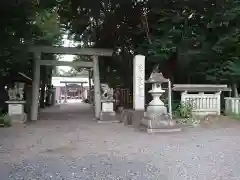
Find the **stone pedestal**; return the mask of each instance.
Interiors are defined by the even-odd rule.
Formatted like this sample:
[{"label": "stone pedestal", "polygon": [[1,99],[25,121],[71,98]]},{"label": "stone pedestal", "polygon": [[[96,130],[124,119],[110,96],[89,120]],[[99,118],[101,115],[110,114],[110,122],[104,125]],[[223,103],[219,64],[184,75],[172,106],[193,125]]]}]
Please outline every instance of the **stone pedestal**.
[{"label": "stone pedestal", "polygon": [[12,123],[22,123],[26,122],[27,118],[25,113],[24,112],[24,106],[26,102],[27,101],[23,101],[11,100],[10,101],[6,101],[6,102],[8,105],[8,114],[11,119]]},{"label": "stone pedestal", "polygon": [[125,126],[130,126],[134,128],[139,128],[141,121],[141,120],[144,115],[144,111],[138,110],[126,109],[125,111],[124,109],[121,115],[121,123],[122,121]]},{"label": "stone pedestal", "polygon": [[114,110],[114,100],[103,100],[101,101],[102,107],[102,109],[100,115],[100,120],[97,122],[102,123],[108,123],[119,122],[119,120],[117,120],[116,114]]},{"label": "stone pedestal", "polygon": [[181,131],[181,129],[176,123],[174,120],[172,120],[167,111],[167,109],[164,104],[159,97],[166,91],[161,88],[161,84],[169,81],[163,77],[161,73],[152,73],[149,79],[146,83],[150,83],[152,84],[152,88],[153,89],[148,92],[152,94],[153,99],[149,104],[143,118],[141,120],[141,129],[145,129],[146,131],[150,133],[159,132],[172,132]]},{"label": "stone pedestal", "polygon": [[140,129],[148,132],[149,133],[155,133],[160,132],[164,133],[171,132],[177,132],[181,131],[181,126],[179,125],[177,125],[175,121],[170,119],[168,116],[162,115],[156,115],[156,117],[151,119],[147,117],[143,117],[141,120],[141,124]]}]

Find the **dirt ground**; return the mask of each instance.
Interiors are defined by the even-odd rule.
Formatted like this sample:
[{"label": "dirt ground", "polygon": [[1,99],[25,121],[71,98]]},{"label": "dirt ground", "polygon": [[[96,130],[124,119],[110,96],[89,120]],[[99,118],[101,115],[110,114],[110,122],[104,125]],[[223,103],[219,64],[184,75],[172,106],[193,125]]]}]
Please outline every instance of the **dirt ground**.
[{"label": "dirt ground", "polygon": [[93,110],[89,105],[80,103],[71,103],[43,110],[40,114],[40,119],[36,124],[20,125],[15,125],[10,128],[0,128],[0,168],[1,180],[16,179],[33,180],[37,179],[46,180],[52,179],[56,180],[85,179],[105,179],[128,179],[178,180],[235,180],[240,179],[240,122],[221,116],[219,120],[215,117],[211,117],[210,123],[205,123],[196,128],[185,128],[182,132],[167,134],[147,134],[122,125],[117,123],[109,124],[99,124],[93,120]]}]

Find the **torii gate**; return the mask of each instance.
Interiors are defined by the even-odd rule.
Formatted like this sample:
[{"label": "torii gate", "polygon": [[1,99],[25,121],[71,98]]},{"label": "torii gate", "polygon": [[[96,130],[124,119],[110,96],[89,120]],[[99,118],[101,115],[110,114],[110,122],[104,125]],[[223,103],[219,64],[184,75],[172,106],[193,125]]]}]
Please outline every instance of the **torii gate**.
[{"label": "torii gate", "polygon": [[[44,46],[32,46],[29,51],[34,53],[34,65],[33,70],[34,76],[33,74],[32,89],[32,99],[31,120],[35,122],[38,118],[38,101],[39,97],[40,75],[40,67],[41,65],[52,66],[70,66],[74,67],[75,66],[89,68],[93,68],[94,78],[94,89],[95,111],[95,118],[98,119],[100,118],[101,104],[100,85],[99,64],[98,60],[98,56],[112,56],[113,52],[112,50],[106,49],[81,48],[69,47],[64,47]],[[68,62],[64,61],[48,60],[42,60],[41,58],[41,54],[43,53],[62,54],[81,55],[85,55],[92,56],[93,62],[79,61]]]},{"label": "torii gate", "polygon": [[[81,89],[81,97],[83,100],[83,84],[88,82],[84,81],[60,81],[60,83],[64,83],[65,85],[65,100],[64,101],[66,104],[67,100],[67,84],[71,83],[72,84],[82,84],[80,85]],[[89,85],[90,83],[90,78],[89,80]]]}]

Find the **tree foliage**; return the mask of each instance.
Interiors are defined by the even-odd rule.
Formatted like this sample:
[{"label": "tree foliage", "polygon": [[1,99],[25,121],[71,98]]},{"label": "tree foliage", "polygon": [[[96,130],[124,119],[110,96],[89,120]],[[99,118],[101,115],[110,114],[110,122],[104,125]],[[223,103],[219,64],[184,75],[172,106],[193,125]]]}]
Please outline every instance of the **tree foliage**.
[{"label": "tree foliage", "polygon": [[20,71],[31,74],[32,65],[27,52],[29,45],[40,44],[46,44],[50,45],[55,44],[60,40],[59,38],[61,34],[60,31],[60,24],[58,20],[58,16],[56,6],[52,4],[46,4],[43,0],[40,5],[40,1],[3,1],[0,5],[0,16],[2,27],[0,31],[1,40],[0,45],[0,76],[3,77],[7,75],[11,71]]},{"label": "tree foliage", "polygon": [[[19,56],[10,56],[9,51],[16,55],[19,50],[21,42],[20,39],[30,43],[50,44],[56,43],[59,36],[59,32],[60,26],[74,36],[75,40],[84,42],[84,47],[112,48],[115,53],[113,59],[105,58],[100,58],[101,75],[103,81],[109,81],[113,83],[122,83],[127,86],[131,87],[132,67],[132,59],[134,54],[140,53],[146,55],[146,74],[148,75],[155,64],[159,64],[165,75],[171,78],[176,82],[187,83],[205,83],[209,82],[214,83],[236,83],[240,74],[239,53],[239,44],[240,0],[208,0],[200,1],[190,0],[186,1],[180,0],[169,0],[165,1],[153,0],[97,0],[93,3],[88,0],[59,0],[53,1],[41,0],[34,3],[28,1],[24,1],[17,5],[7,2],[5,6],[5,12],[9,11],[8,20],[13,18],[12,24],[3,20],[9,30],[2,32],[5,39],[6,45],[2,42],[2,47],[6,47],[11,48],[7,51],[1,51],[1,54],[5,59],[4,63],[18,62]],[[77,60],[82,60],[86,57],[84,57]]]}]

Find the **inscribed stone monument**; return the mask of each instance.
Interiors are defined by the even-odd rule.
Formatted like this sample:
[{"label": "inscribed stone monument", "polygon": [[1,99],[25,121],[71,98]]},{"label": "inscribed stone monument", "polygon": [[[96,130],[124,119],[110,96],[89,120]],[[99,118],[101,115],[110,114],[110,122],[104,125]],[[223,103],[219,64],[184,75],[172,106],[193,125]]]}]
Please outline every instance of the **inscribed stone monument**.
[{"label": "inscribed stone monument", "polygon": [[144,110],[145,106],[145,56],[140,55],[136,55],[133,60],[133,109],[136,110]]}]

